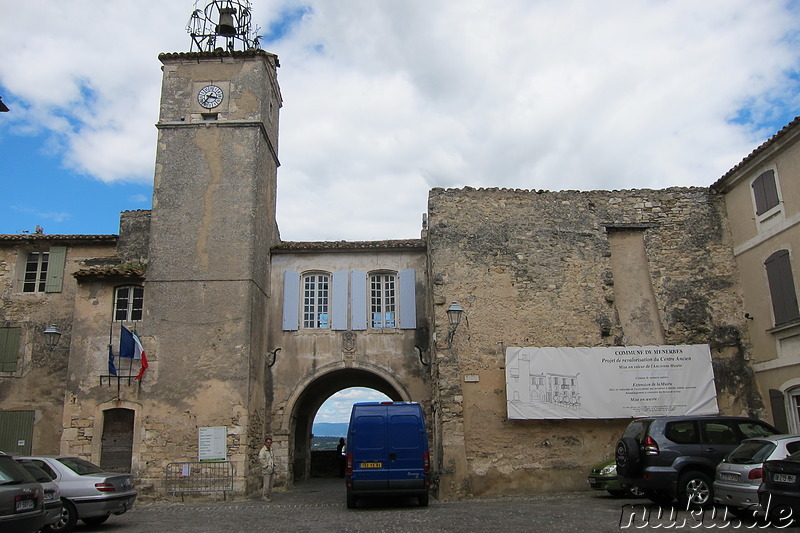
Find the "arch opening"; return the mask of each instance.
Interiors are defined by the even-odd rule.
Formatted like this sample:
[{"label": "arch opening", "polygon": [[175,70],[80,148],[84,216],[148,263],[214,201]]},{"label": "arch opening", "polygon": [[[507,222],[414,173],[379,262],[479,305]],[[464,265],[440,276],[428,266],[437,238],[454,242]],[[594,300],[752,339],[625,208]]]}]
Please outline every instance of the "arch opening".
[{"label": "arch opening", "polygon": [[387,379],[367,370],[350,368],[333,371],[322,376],[311,382],[299,396],[292,410],[292,421],[290,429],[291,472],[289,477],[294,481],[309,480],[312,476],[312,447],[313,423],[322,405],[333,395],[343,390],[354,388],[372,389],[394,401],[408,401],[407,394],[394,387]]}]

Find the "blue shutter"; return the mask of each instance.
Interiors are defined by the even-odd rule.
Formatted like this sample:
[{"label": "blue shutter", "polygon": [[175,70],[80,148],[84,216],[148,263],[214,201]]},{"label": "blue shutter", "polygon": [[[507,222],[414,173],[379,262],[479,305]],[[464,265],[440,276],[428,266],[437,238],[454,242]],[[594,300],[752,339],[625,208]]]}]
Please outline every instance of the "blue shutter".
[{"label": "blue shutter", "polygon": [[283,307],[283,314],[282,329],[285,331],[294,331],[298,330],[299,316],[299,299],[300,277],[298,272],[290,271],[285,271],[284,276]]},{"label": "blue shutter", "polygon": [[367,330],[367,280],[366,273],[362,271],[351,271],[351,326],[352,330]]},{"label": "blue shutter", "polygon": [[331,314],[331,328],[334,330],[347,330],[347,306],[348,284],[348,271],[337,271],[332,273],[332,291]]},{"label": "blue shutter", "polygon": [[416,293],[415,270],[413,269],[399,271],[400,298],[399,305],[399,325],[400,329],[416,329]]}]

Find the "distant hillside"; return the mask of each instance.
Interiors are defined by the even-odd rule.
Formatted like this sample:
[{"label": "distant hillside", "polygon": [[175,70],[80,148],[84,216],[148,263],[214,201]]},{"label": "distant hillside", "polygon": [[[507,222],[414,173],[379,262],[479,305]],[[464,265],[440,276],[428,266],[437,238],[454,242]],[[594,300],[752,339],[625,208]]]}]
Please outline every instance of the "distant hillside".
[{"label": "distant hillside", "polygon": [[346,437],[347,435],[348,423],[313,423],[312,432],[315,437]]}]

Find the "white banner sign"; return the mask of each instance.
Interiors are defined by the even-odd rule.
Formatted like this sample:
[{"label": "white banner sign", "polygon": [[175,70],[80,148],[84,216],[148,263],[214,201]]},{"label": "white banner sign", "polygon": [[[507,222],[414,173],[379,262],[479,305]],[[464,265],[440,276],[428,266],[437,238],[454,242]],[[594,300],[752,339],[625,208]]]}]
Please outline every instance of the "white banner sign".
[{"label": "white banner sign", "polygon": [[620,418],[651,416],[717,414],[718,410],[709,345],[680,345],[585,348],[506,348],[506,377],[508,418],[513,419]]}]

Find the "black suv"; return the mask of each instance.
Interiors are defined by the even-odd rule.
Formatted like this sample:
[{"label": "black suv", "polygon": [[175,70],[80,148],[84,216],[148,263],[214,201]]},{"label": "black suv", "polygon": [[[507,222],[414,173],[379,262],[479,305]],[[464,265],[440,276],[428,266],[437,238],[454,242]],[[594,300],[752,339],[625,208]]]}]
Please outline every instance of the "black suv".
[{"label": "black suv", "polygon": [[744,417],[712,416],[672,416],[666,417],[635,419],[630,423],[616,446],[615,454],[618,475],[627,483],[639,488],[652,501],[661,504],[670,504],[676,497],[683,507],[701,507],[713,503],[713,481],[717,464],[743,440],[747,438],[773,435],[779,433],[775,428],[762,421]]}]

